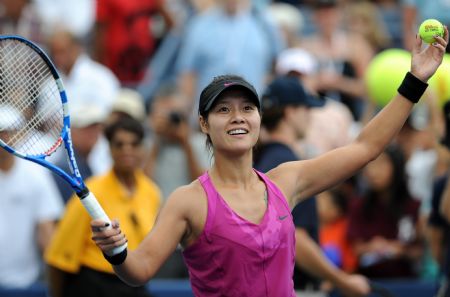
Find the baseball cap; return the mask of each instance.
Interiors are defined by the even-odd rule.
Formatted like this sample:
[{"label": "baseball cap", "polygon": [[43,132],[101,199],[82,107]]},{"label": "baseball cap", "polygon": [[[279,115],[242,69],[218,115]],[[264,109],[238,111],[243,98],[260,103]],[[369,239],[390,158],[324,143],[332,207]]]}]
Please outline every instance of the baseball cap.
[{"label": "baseball cap", "polygon": [[137,120],[142,121],[145,117],[145,111],[144,100],[140,93],[132,89],[126,88],[122,88],[119,92],[115,100],[112,105],[112,111],[125,113]]},{"label": "baseball cap", "polygon": [[277,75],[285,75],[292,71],[307,75],[314,73],[317,69],[317,62],[313,55],[307,51],[303,49],[299,48],[291,48],[285,50],[280,53],[277,59],[275,68]]},{"label": "baseball cap", "polygon": [[257,107],[260,111],[261,107],[259,97],[254,87],[248,82],[240,76],[232,75],[223,75],[214,78],[212,82],[206,87],[203,90],[200,95],[199,104],[199,114],[204,114],[208,112],[215,102],[220,95],[226,90],[233,88],[240,88],[244,90],[248,93],[248,97]]},{"label": "baseball cap", "polygon": [[262,98],[262,105],[263,109],[267,109],[278,106],[295,105],[302,105],[308,107],[320,107],[324,105],[325,101],[313,95],[306,91],[298,78],[293,76],[279,76],[272,81],[268,86]]},{"label": "baseball cap", "polygon": [[0,131],[16,130],[17,129],[21,127],[25,123],[25,119],[21,112],[14,108],[15,107],[5,105],[0,108]]},{"label": "baseball cap", "polygon": [[90,126],[90,125],[103,123],[106,118],[106,114],[99,106],[93,105],[77,105],[70,107],[70,118],[71,126],[77,128],[82,128]]}]

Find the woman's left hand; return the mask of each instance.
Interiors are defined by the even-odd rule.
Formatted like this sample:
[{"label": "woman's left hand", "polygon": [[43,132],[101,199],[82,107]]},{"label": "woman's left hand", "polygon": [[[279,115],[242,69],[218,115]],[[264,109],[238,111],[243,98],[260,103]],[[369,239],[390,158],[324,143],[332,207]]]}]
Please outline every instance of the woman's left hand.
[{"label": "woman's left hand", "polygon": [[416,35],[416,39],[412,52],[411,73],[418,78],[424,82],[426,82],[431,78],[438,68],[442,62],[445,53],[445,49],[448,43],[449,37],[448,29],[445,25],[444,30],[444,37],[435,36],[436,41],[428,46],[422,47],[423,42],[419,36],[420,35]]}]

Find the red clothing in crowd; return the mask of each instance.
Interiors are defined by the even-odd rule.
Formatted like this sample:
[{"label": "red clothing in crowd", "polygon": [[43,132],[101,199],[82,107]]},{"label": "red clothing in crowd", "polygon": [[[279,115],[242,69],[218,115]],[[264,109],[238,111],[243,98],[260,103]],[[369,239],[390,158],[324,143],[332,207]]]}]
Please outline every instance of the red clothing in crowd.
[{"label": "red clothing in crowd", "polygon": [[99,25],[104,26],[105,32],[102,57],[99,57],[100,61],[111,69],[123,84],[134,84],[138,82],[142,79],[146,67],[153,53],[155,41],[150,29],[150,16],[157,11],[157,0],[97,0],[96,20]]},{"label": "red clothing in crowd", "polygon": [[335,248],[339,252],[340,260],[340,268],[347,272],[351,273],[355,271],[357,264],[357,259],[347,239],[348,219],[343,217],[332,223],[320,226],[319,238],[320,244],[322,248]]}]

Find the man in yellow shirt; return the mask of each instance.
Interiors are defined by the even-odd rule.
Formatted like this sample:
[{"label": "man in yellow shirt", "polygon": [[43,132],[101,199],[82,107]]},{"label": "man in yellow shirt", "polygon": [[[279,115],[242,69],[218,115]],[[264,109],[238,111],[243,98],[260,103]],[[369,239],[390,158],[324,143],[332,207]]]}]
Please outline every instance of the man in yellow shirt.
[{"label": "man in yellow shirt", "polygon": [[[160,204],[160,190],[140,169],[143,159],[143,146],[144,130],[140,123],[132,119],[121,119],[105,128],[105,135],[109,142],[113,164],[112,169],[104,175],[91,178],[86,183],[88,187],[97,198],[109,217],[116,219],[120,222],[122,228],[126,231],[129,249],[134,249],[150,230],[155,220]],[[77,197],[73,196],[68,203],[65,213],[59,224],[58,228],[45,256],[45,260],[49,266],[49,283],[52,297],[71,296],[109,296],[150,296],[145,287],[133,288],[128,286],[115,276],[111,266],[104,258],[101,252],[91,239],[90,218]]]}]

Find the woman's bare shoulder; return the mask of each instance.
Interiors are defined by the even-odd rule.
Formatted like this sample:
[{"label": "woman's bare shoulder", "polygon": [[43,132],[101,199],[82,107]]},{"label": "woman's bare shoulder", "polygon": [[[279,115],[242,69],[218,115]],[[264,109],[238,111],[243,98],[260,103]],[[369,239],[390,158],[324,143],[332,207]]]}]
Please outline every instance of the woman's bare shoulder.
[{"label": "woman's bare shoulder", "polygon": [[197,179],[189,184],[178,187],[168,198],[167,203],[173,206],[183,207],[187,207],[189,209],[200,203],[205,202],[206,194],[201,184]]},{"label": "woman's bare shoulder", "polygon": [[187,195],[190,196],[196,196],[204,192],[203,188],[199,180],[195,180],[189,184],[178,187],[171,195],[171,196],[176,197],[182,197]]},{"label": "woman's bare shoulder", "polygon": [[167,210],[171,213],[176,215],[180,219],[185,220],[187,223],[186,231],[183,241],[187,242],[194,241],[201,232],[205,223],[207,214],[207,200],[206,193],[198,179],[189,184],[178,188],[170,195],[170,196],[166,203]]}]

